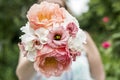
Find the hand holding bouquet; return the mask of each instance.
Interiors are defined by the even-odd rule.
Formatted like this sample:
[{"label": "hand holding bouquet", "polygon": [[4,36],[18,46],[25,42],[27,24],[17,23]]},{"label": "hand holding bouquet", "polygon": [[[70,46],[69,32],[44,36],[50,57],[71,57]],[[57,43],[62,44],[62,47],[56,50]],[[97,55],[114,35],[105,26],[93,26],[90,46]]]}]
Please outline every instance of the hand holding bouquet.
[{"label": "hand holding bouquet", "polygon": [[76,19],[67,12],[68,11],[63,8],[60,8],[58,4],[50,3],[44,1],[40,4],[34,4],[29,10],[27,14],[28,21],[26,25],[21,28],[21,31],[25,33],[20,37],[21,41],[21,42],[19,45],[20,50],[23,55],[29,60],[33,62],[34,62],[34,67],[36,71],[43,73],[46,77],[55,76],[59,76],[65,71],[69,69],[72,62],[73,61],[75,61],[76,57],[76,56],[80,56],[80,52],[81,52],[83,48],[83,44],[86,42],[86,38],[85,34],[79,27],[79,25]]}]

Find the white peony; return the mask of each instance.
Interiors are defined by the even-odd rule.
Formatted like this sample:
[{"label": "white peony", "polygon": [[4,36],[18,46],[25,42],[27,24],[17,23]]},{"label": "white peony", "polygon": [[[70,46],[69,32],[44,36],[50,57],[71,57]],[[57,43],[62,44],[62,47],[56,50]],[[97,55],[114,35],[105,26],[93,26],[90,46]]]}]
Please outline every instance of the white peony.
[{"label": "white peony", "polygon": [[65,10],[65,13],[66,17],[64,21],[61,25],[65,27],[66,29],[66,27],[69,23],[74,22],[79,29],[79,24],[76,18],[74,17],[70,14],[69,13],[69,12]]},{"label": "white peony", "polygon": [[33,63],[35,61],[37,53],[36,50],[32,50],[34,51],[29,51],[26,56],[28,60],[32,61]]},{"label": "white peony", "polygon": [[26,34],[33,34],[34,32],[34,31],[30,26],[29,22],[27,22],[26,25],[20,28],[21,31]]},{"label": "white peony", "polygon": [[39,39],[41,44],[45,44],[46,43],[48,39],[47,40],[47,36],[49,32],[47,29],[43,28],[40,28],[35,31],[35,35],[37,35],[38,39]]},{"label": "white peony", "polygon": [[85,33],[81,30],[79,30],[75,38],[71,37],[70,37],[68,41],[68,45],[69,49],[71,49],[73,51],[81,52],[83,48],[83,44],[86,43],[86,37]]}]

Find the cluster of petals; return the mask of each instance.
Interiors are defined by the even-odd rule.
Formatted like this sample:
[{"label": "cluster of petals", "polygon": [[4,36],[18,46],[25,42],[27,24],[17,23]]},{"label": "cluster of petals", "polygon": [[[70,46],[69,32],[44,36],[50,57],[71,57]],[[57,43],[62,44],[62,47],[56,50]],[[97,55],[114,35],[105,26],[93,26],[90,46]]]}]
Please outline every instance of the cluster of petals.
[{"label": "cluster of petals", "polygon": [[76,60],[76,56],[80,56],[80,54],[83,48],[83,44],[86,43],[86,38],[85,34],[79,27],[79,25],[76,19],[67,12],[64,8],[60,8],[58,4],[51,3],[45,2],[40,3],[42,4],[34,4],[29,10],[27,14],[28,22],[26,25],[21,28],[21,30],[24,34],[20,37],[21,41],[20,45],[19,43],[20,52],[23,53],[24,56],[29,59],[29,60],[34,62],[34,67],[37,71],[42,73],[47,77],[54,76],[58,76],[62,74],[65,71],[69,69],[73,59],[74,62]]},{"label": "cluster of petals", "polygon": [[27,17],[30,23],[32,28],[35,29],[39,29],[37,28],[43,27],[47,28],[51,26],[55,23],[59,23],[63,22],[63,21],[65,17],[64,8],[60,8],[59,5],[55,4],[51,4],[47,2],[43,2],[40,4],[34,4],[29,10],[27,14]]},{"label": "cluster of petals", "polygon": [[66,48],[62,47],[64,48],[60,48],[54,49],[49,46],[50,45],[45,45],[42,50],[41,50],[37,52],[38,56],[37,55],[36,60],[34,66],[36,70],[41,72],[47,76],[47,77],[54,76],[60,76],[61,75],[63,71],[68,70],[71,63],[71,58],[68,51],[67,52]]}]

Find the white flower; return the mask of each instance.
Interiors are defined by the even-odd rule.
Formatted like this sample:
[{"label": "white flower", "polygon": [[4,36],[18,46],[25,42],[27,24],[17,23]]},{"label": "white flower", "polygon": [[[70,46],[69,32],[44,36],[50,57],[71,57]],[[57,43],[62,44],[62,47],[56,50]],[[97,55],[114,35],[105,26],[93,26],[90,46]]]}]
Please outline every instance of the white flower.
[{"label": "white flower", "polygon": [[31,52],[33,45],[33,40],[37,39],[35,38],[37,37],[33,35],[34,31],[31,27],[30,29],[30,25],[28,21],[25,26],[23,26],[20,30],[25,33],[20,37],[22,44],[23,42],[25,46],[25,50],[30,50]]},{"label": "white flower", "polygon": [[27,34],[25,34],[20,37],[21,38],[21,42],[24,43],[25,47],[25,51],[26,50],[32,51],[33,49],[33,40],[36,40],[36,37],[33,35]]},{"label": "white flower", "polygon": [[41,43],[41,44],[45,44],[46,43],[48,39],[47,40],[47,36],[49,32],[47,29],[43,28],[40,28],[35,31],[35,35],[37,35]]},{"label": "white flower", "polygon": [[34,31],[30,26],[29,22],[27,22],[25,26],[21,27],[20,30],[26,34],[33,34],[34,32]]},{"label": "white flower", "polygon": [[81,43],[85,43],[86,45],[86,37],[87,39],[85,32],[82,30],[80,28],[76,36],[77,37],[78,37]]},{"label": "white flower", "polygon": [[83,49],[83,44],[86,43],[86,37],[85,33],[81,30],[79,30],[75,38],[71,37],[70,37],[68,41],[68,45],[69,49],[71,49],[73,51],[81,52]]},{"label": "white flower", "polygon": [[26,56],[29,61],[30,59],[30,61],[34,62],[37,54],[35,53],[37,53],[36,50],[32,50],[34,51],[29,51]]},{"label": "white flower", "polygon": [[72,22],[75,23],[78,28],[79,28],[79,24],[76,18],[74,17],[70,14],[69,13],[69,12],[65,10],[65,13],[66,17],[64,21],[61,25],[65,27],[65,29],[67,25]]}]

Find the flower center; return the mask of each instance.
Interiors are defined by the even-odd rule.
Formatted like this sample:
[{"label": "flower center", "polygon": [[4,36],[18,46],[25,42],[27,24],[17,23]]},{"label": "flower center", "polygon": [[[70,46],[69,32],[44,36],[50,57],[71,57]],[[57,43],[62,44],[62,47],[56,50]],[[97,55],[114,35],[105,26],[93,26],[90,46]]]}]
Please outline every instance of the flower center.
[{"label": "flower center", "polygon": [[57,65],[57,60],[53,57],[47,57],[45,60],[45,66],[50,67],[48,68],[52,67],[51,68],[53,67],[54,69]]},{"label": "flower center", "polygon": [[51,19],[51,15],[45,14],[44,15],[41,13],[39,14],[38,15],[39,21],[46,20],[44,19],[50,20]]},{"label": "flower center", "polygon": [[56,34],[54,37],[55,40],[60,40],[61,39],[61,35],[60,34]]},{"label": "flower center", "polygon": [[40,42],[36,40],[34,41],[35,45],[40,45]]}]

